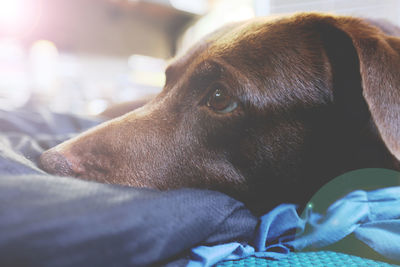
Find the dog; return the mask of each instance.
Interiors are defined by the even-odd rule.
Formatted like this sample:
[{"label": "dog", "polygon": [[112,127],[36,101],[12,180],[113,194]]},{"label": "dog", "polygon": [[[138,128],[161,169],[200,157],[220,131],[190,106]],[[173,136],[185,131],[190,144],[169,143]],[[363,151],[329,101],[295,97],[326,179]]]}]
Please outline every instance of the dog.
[{"label": "dog", "polygon": [[283,202],[305,204],[318,189],[336,176],[355,169],[373,167],[400,170],[400,41],[398,28],[357,18],[315,13],[300,13],[278,18],[257,18],[243,22],[230,24],[205,37],[185,54],[175,59],[166,70],[166,82],[162,92],[144,106],[89,130],[43,153],[40,158],[40,165],[46,172],[66,176],[72,176],[107,183],[166,190],[184,187],[204,188],[221,191],[243,201],[255,214],[260,214]]}]

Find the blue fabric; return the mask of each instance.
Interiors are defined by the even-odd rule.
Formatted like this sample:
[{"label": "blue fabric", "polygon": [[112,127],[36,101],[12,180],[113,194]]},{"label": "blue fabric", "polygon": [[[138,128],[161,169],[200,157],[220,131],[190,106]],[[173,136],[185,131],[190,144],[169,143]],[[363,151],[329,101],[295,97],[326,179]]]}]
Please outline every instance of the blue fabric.
[{"label": "blue fabric", "polygon": [[225,243],[234,240],[248,240],[253,234],[257,221],[241,203],[218,192],[203,190],[186,189],[164,192],[93,183],[70,178],[36,175],[8,176],[0,178],[0,266],[140,266],[172,264],[178,260],[184,265],[187,250],[199,244]]},{"label": "blue fabric", "polygon": [[325,214],[319,214],[312,211],[312,205],[308,206],[305,218],[301,218],[297,215],[296,206],[289,204],[282,204],[261,218],[261,223],[255,238],[254,247],[237,243],[226,244],[210,247],[199,247],[192,249],[192,260],[188,266],[210,266],[223,259],[239,259],[250,256],[277,259],[284,257],[294,250],[319,249],[333,244],[352,234],[359,240],[367,245],[380,254],[396,263],[400,263],[400,187],[389,187],[368,192],[361,190],[355,191],[338,200],[329,207]]}]

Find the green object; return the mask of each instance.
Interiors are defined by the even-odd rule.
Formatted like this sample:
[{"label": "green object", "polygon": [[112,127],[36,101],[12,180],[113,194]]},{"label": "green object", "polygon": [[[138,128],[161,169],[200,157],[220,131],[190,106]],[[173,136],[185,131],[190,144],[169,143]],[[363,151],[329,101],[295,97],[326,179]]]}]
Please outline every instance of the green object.
[{"label": "green object", "polygon": [[293,266],[297,267],[299,266],[310,267],[310,266],[314,267],[323,266],[323,267],[330,266],[358,266],[362,267],[367,266],[369,267],[374,266],[384,267],[391,266],[400,266],[383,262],[359,257],[337,252],[329,251],[319,251],[315,252],[298,252],[290,253],[287,257],[280,260],[274,260],[252,257],[245,258],[240,260],[230,261],[225,261],[218,264],[215,266],[222,267],[229,267],[233,266],[237,267],[242,266],[266,266],[270,267],[277,266],[281,267],[284,266]]},{"label": "green object", "polygon": [[315,212],[324,213],[329,206],[339,199],[356,190],[361,190],[370,191],[383,188],[396,186],[400,186],[400,172],[392,170],[380,168],[366,168],[348,172],[337,177],[320,188],[314,195],[309,202],[307,206]]}]

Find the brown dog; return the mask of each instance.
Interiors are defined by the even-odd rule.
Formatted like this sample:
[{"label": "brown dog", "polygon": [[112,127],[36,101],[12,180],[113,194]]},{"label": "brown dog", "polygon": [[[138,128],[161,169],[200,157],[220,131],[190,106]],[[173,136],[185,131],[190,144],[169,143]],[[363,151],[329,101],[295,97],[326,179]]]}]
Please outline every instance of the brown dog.
[{"label": "brown dog", "polygon": [[228,193],[243,201],[256,212],[262,212],[281,202],[305,203],[315,191],[332,178],[350,170],[367,167],[381,167],[399,169],[400,147],[400,39],[387,34],[393,29],[386,28],[380,29],[361,19],[308,13],[276,19],[260,18],[227,26],[205,38],[182,57],[175,60],[166,70],[167,81],[162,92],[148,104],[123,116],[100,125],[44,153],[41,157],[41,165],[48,172],[103,182],[143,187],[151,187],[163,190],[184,187],[210,188]]}]

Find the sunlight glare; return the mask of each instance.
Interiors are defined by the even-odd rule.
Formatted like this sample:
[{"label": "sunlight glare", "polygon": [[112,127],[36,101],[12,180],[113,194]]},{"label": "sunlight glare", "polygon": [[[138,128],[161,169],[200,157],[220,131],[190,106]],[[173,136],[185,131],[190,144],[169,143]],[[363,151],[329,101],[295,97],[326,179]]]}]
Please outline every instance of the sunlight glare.
[{"label": "sunlight glare", "polygon": [[22,19],[23,13],[23,0],[0,0],[0,25],[2,24],[8,26],[14,25],[19,22],[18,21]]}]

